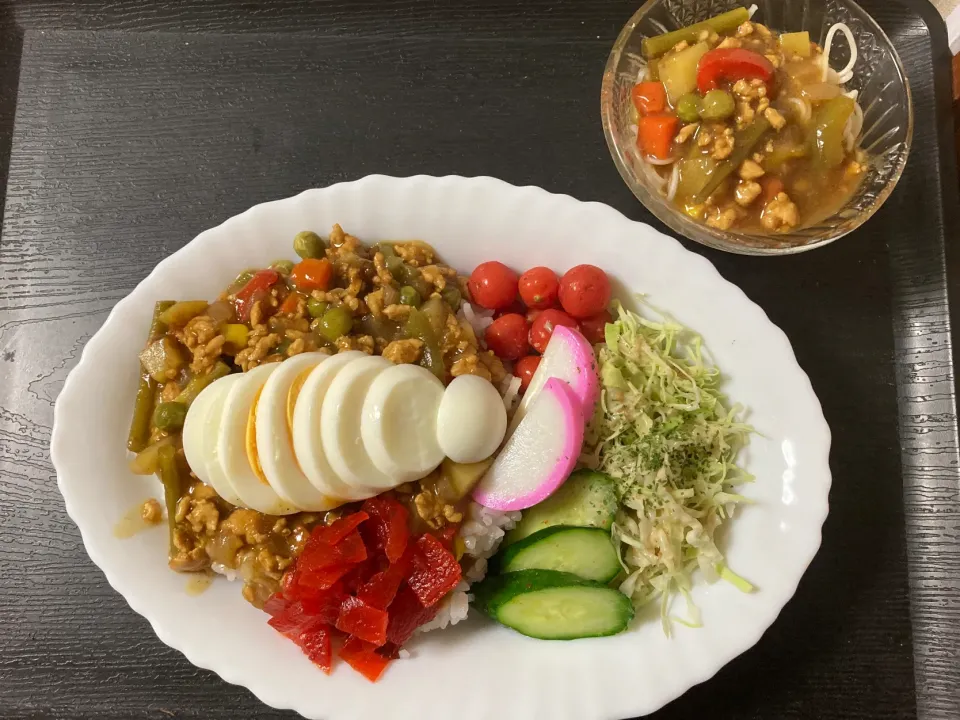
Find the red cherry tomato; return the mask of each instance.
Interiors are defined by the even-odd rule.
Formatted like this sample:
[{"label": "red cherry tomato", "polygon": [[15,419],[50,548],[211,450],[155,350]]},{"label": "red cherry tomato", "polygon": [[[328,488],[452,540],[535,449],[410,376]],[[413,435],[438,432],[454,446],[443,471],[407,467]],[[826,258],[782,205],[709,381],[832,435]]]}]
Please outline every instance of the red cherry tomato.
[{"label": "red cherry tomato", "polygon": [[527,354],[529,350],[528,336],[529,332],[529,326],[524,316],[516,313],[510,313],[497,318],[486,330],[485,337],[488,348],[494,352],[500,358],[508,360],[516,360]]},{"label": "red cherry tomato", "polygon": [[556,326],[560,325],[577,329],[578,325],[576,320],[566,313],[555,309],[548,309],[541,312],[532,325],[530,331],[530,344],[541,354],[545,351],[548,343]]},{"label": "red cherry tomato", "polygon": [[556,305],[559,286],[559,280],[553,271],[545,267],[535,267],[522,274],[519,279],[519,290],[520,296],[526,306],[532,309],[546,309]]},{"label": "red cherry tomato", "polygon": [[612,317],[609,311],[605,310],[597,315],[584,319],[580,323],[580,329],[585,338],[592,344],[604,342],[605,336],[605,325],[612,322]]},{"label": "red cherry tomato", "polygon": [[518,298],[508,306],[496,312],[494,317],[497,318],[507,314],[518,314],[525,315],[527,311],[522,302]]},{"label": "red cherry tomato", "polygon": [[514,373],[521,379],[521,391],[525,391],[528,387],[542,359],[540,356],[529,355],[517,361],[514,367]]},{"label": "red cherry tomato", "polygon": [[469,278],[468,287],[472,298],[475,303],[486,309],[499,310],[509,307],[516,298],[518,290],[518,275],[500,262],[492,261],[477,266]]},{"label": "red cherry tomato", "polygon": [[605,272],[596,266],[588,265],[580,265],[570,269],[560,280],[559,298],[561,305],[566,312],[573,317],[578,319],[587,318],[601,313],[609,305],[611,296],[611,288],[609,280]]}]

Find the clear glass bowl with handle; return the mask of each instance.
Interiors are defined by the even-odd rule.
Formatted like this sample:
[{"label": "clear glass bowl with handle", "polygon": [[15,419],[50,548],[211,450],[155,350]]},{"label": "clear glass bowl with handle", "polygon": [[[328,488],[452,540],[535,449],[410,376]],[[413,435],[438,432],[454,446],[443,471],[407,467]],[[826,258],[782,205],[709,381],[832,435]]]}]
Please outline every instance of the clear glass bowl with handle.
[{"label": "clear glass bowl with handle", "polygon": [[[740,254],[773,255],[797,253],[826,245],[858,228],[874,214],[894,190],[906,164],[913,133],[913,110],[909,85],[901,62],[889,38],[869,15],[852,0],[757,0],[753,19],[779,32],[809,31],[811,39],[823,47],[829,28],[837,23],[847,24],[859,48],[851,80],[845,84],[846,90],[856,90],[865,117],[859,143],[870,159],[867,174],[851,198],[833,214],[819,222],[783,234],[715,229],[693,219],[669,201],[646,167],[636,147],[636,126],[631,111],[631,90],[645,66],[641,49],[642,40],[705,20],[745,4],[734,0],[649,0],[637,11],[622,30],[610,54],[604,73],[601,96],[601,115],[608,148],[621,175],[636,197],[660,220],[684,237],[711,247]],[[847,64],[851,55],[846,43],[838,41],[831,52],[831,66],[836,70]]]}]

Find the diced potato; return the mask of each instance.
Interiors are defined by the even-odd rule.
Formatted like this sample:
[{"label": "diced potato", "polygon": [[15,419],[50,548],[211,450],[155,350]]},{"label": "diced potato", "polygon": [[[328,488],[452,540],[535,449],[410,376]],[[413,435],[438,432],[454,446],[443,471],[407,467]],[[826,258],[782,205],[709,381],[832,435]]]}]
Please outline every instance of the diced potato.
[{"label": "diced potato", "polygon": [[809,32],[803,30],[802,32],[788,33],[781,35],[780,40],[783,51],[787,54],[793,54],[805,58],[809,57],[811,53],[811,48]]},{"label": "diced potato", "polygon": [[243,324],[225,324],[222,329],[222,333],[225,339],[225,344],[233,353],[238,352],[246,347],[248,342],[249,330],[247,326]]},{"label": "diced potato", "polygon": [[677,53],[670,54],[659,61],[659,79],[666,87],[668,98],[671,105],[675,105],[682,96],[697,90],[697,71],[699,61],[710,49],[707,43],[702,42],[696,44]]},{"label": "diced potato", "polygon": [[170,371],[179,371],[187,362],[177,342],[169,337],[164,337],[152,343],[140,353],[139,358],[144,368],[156,382],[162,383],[170,379]]}]

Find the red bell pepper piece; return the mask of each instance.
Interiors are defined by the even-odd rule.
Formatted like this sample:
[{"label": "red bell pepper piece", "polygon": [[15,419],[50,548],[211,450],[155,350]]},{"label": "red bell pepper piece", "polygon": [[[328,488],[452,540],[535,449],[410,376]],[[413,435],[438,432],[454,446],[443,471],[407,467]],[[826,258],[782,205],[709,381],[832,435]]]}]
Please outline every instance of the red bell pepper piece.
[{"label": "red bell pepper piece", "polygon": [[639,118],[638,124],[638,145],[642,153],[646,156],[650,156],[660,159],[669,159],[671,147],[680,120],[676,116],[668,115],[649,115]]},{"label": "red bell pepper piece", "polygon": [[268,620],[268,624],[279,632],[292,638],[296,638],[299,634],[318,626],[324,624],[322,620],[307,613],[302,602],[298,601],[291,604],[280,614]]},{"label": "red bell pepper piece", "polygon": [[333,266],[329,260],[324,259],[306,258],[292,268],[290,275],[290,279],[294,286],[302,292],[309,292],[313,290],[328,290],[332,283],[334,272]]},{"label": "red bell pepper piece", "polygon": [[328,590],[334,586],[351,571],[353,566],[349,565],[343,565],[321,570],[304,572],[300,576],[298,581],[299,587],[316,591],[319,590]]},{"label": "red bell pepper piece", "polygon": [[384,570],[372,576],[358,591],[357,597],[370,606],[385,610],[388,609],[409,571],[412,560],[412,553],[407,552],[397,561]]},{"label": "red bell pepper piece", "polygon": [[376,682],[391,661],[390,659],[379,654],[373,646],[355,637],[350,637],[339,651],[340,657],[372,682]]},{"label": "red bell pepper piece", "polygon": [[384,553],[391,563],[397,562],[403,554],[409,541],[409,533],[408,524],[409,512],[405,506],[394,498],[380,496],[366,500],[362,507],[362,511],[369,515],[371,521],[364,526],[367,536],[367,542],[374,548]]},{"label": "red bell pepper piece", "polygon": [[381,555],[368,558],[366,561],[353,566],[348,574],[343,577],[345,590],[352,595],[356,595],[360,588],[366,584],[371,578],[387,566],[386,559]]},{"label": "red bell pepper piece", "polygon": [[242,322],[247,322],[254,304],[267,295],[271,287],[281,278],[275,270],[267,269],[257,272],[235,295],[235,310],[238,317]]},{"label": "red bell pepper piece", "polygon": [[330,525],[319,525],[312,530],[310,539],[305,547],[305,551],[309,551],[312,545],[320,544],[329,545],[336,545],[343,540],[370,517],[365,511],[358,511],[337,520]]},{"label": "red bell pepper piece", "polygon": [[341,583],[337,582],[325,590],[317,590],[313,596],[304,598],[301,602],[305,613],[317,618],[326,624],[333,625],[338,618],[342,604],[348,597]]},{"label": "red bell pepper piece", "polygon": [[295,313],[299,305],[299,301],[302,296],[300,293],[292,292],[286,296],[278,311],[283,314],[291,314]]},{"label": "red bell pepper piece", "polygon": [[303,632],[296,638],[296,643],[310,660],[328,674],[332,671],[332,652],[330,630],[323,626],[317,626]]},{"label": "red bell pepper piece", "polygon": [[353,636],[377,646],[383,645],[387,639],[387,630],[389,619],[387,612],[368,605],[358,598],[348,597],[343,601],[335,626],[339,630]]},{"label": "red bell pepper piece", "polygon": [[417,628],[433,619],[440,609],[437,605],[427,608],[422,605],[417,596],[408,586],[402,586],[389,608],[389,622],[387,630],[387,641],[401,647],[413,634]]},{"label": "red bell pepper piece", "polygon": [[298,570],[305,574],[327,569],[353,565],[366,560],[368,556],[366,548],[360,535],[355,529],[334,545],[328,544],[311,536],[298,561]]},{"label": "red bell pepper piece", "polygon": [[423,534],[416,541],[417,551],[414,555],[411,572],[407,579],[407,583],[424,607],[431,607],[452,590],[460,582],[462,570],[454,555],[436,538],[429,534]]},{"label": "red bell pepper piece", "polygon": [[717,88],[721,81],[735,82],[742,79],[760,79],[770,86],[775,70],[771,62],[762,55],[753,51],[737,48],[713,49],[702,56],[698,64],[697,81],[699,90],[701,94]]},{"label": "red bell pepper piece", "polygon": [[283,594],[279,592],[270,596],[264,604],[263,610],[273,617],[280,615],[290,603],[285,599]]},{"label": "red bell pepper piece", "polygon": [[662,82],[642,82],[635,85],[631,92],[632,99],[635,107],[640,115],[656,114],[665,112],[667,103],[667,99],[665,87]]},{"label": "red bell pepper piece", "polygon": [[435,534],[437,538],[445,548],[454,553],[454,548],[455,540],[460,529],[460,524],[448,524]]}]

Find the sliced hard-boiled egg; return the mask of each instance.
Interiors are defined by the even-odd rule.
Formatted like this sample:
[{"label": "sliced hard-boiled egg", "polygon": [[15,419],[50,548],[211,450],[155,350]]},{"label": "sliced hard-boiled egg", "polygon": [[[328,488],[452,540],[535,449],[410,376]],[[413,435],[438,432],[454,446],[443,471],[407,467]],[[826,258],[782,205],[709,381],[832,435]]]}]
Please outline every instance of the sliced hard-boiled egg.
[{"label": "sliced hard-boiled egg", "polygon": [[379,374],[393,366],[390,361],[378,356],[368,356],[347,364],[335,377],[329,387],[323,401],[320,426],[323,448],[332,468],[345,482],[354,487],[372,487],[381,492],[402,483],[403,479],[382,472],[374,464],[364,445],[361,434],[361,418],[364,401],[370,387]]},{"label": "sliced hard-boiled egg", "polygon": [[507,426],[507,418],[503,400],[494,386],[485,379],[470,375],[457,376],[447,387],[440,403],[436,423],[437,441],[444,454],[458,463],[475,463],[491,456],[503,440]]},{"label": "sliced hard-boiled egg", "polygon": [[387,368],[378,374],[369,387],[363,405],[360,426],[363,445],[374,465],[380,472],[405,482],[420,479],[437,467],[445,457],[437,439],[437,414],[444,392],[444,385],[433,373],[418,365],[402,364]]},{"label": "sliced hard-boiled egg", "polygon": [[312,352],[297,355],[282,362],[264,383],[255,409],[256,446],[261,468],[266,479],[282,500],[304,511],[319,511],[328,510],[346,502],[320,492],[310,481],[301,469],[294,452],[292,436],[293,414],[297,397],[309,373],[318,365],[329,358],[328,353]]},{"label": "sliced hard-boiled egg", "polygon": [[296,401],[293,413],[293,444],[296,457],[302,470],[311,483],[323,494],[351,501],[361,500],[378,494],[378,489],[360,484],[349,483],[335,472],[326,455],[322,441],[322,408],[330,385],[344,368],[367,357],[363,352],[349,351],[334,355],[313,369],[303,383]]},{"label": "sliced hard-boiled egg", "polygon": [[203,482],[212,487],[222,499],[234,505],[244,505],[236,493],[217,456],[218,436],[223,416],[223,410],[226,398],[231,389],[241,376],[237,375],[229,375],[212,383],[199,394],[189,408],[182,431],[183,448],[187,462],[194,474]]},{"label": "sliced hard-boiled egg", "polygon": [[268,482],[260,467],[256,438],[256,405],[262,389],[269,376],[278,369],[279,363],[269,363],[240,374],[226,397],[217,445],[217,456],[242,505],[262,513],[272,515],[284,515],[294,513],[297,509],[281,498]]}]

